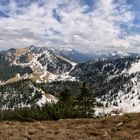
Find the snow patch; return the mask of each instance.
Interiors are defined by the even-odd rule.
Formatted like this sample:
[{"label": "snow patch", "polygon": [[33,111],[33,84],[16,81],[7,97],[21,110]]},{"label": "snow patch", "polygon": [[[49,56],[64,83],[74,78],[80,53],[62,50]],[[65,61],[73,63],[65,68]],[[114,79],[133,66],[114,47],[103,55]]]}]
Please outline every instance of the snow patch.
[{"label": "snow patch", "polygon": [[132,64],[131,67],[128,72],[130,74],[138,72],[140,72],[140,60],[137,62]]}]

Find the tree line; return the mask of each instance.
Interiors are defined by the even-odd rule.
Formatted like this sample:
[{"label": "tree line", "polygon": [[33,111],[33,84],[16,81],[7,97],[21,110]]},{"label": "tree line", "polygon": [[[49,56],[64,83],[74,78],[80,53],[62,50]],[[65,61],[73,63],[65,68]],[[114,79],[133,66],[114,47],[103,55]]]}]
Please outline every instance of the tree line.
[{"label": "tree line", "polygon": [[0,113],[0,121],[4,121],[7,120],[11,121],[13,120],[24,121],[28,121],[39,120],[37,121],[46,120],[54,120],[72,118],[90,118],[94,117],[94,113],[95,111],[94,109],[96,102],[93,91],[93,88],[88,85],[87,82],[83,82],[82,86],[80,89],[80,94],[76,96],[74,96],[70,93],[70,89],[67,88],[62,91],[59,96],[59,100],[58,103],[46,104],[41,107],[35,105],[29,108],[16,108],[13,110],[1,110]]}]

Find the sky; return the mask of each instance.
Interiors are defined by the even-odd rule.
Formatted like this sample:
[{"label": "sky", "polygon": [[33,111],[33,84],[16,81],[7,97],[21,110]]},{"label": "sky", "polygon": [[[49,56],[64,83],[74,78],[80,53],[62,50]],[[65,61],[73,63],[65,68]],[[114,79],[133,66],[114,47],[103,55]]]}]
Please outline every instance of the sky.
[{"label": "sky", "polygon": [[105,49],[122,50],[129,52],[135,52],[140,53],[140,0],[0,0],[0,49],[17,48],[27,47],[33,45],[43,47],[67,47],[75,49],[81,51],[85,51]]}]

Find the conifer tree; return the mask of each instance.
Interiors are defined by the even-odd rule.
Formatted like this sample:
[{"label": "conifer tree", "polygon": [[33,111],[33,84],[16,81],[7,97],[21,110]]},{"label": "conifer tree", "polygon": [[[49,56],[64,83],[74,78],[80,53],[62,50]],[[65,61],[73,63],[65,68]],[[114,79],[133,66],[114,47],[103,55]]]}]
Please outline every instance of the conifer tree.
[{"label": "conifer tree", "polygon": [[78,98],[76,104],[75,103],[76,107],[74,107],[78,110],[82,117],[93,117],[94,115],[94,109],[96,101],[93,93],[93,89],[92,88],[88,86],[87,82],[83,82],[82,88],[81,89],[81,93]]},{"label": "conifer tree", "polygon": [[67,104],[71,104],[72,100],[72,97],[69,89],[68,88],[66,89],[62,92],[60,93],[59,102],[62,103]]}]

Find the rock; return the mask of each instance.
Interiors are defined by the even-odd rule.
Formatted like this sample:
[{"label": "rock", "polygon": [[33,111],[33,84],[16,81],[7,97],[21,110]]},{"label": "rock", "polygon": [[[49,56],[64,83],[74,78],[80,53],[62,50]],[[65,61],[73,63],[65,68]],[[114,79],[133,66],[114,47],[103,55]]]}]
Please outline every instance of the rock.
[{"label": "rock", "polygon": [[123,125],[123,122],[121,122],[117,124],[117,127],[119,127]]}]

